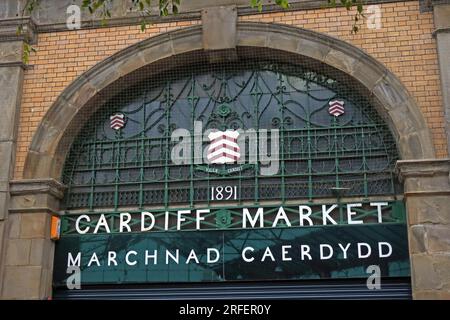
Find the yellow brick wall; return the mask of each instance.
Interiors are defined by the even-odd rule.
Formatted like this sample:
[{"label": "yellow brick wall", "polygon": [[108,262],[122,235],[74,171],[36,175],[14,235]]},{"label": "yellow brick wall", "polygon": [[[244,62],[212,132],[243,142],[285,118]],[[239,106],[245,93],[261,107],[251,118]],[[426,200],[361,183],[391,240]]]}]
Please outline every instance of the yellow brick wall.
[{"label": "yellow brick wall", "polygon": [[[238,19],[291,25],[325,33],[351,43],[361,48],[387,66],[392,72],[398,76],[417,101],[431,130],[438,158],[448,157],[446,143],[445,130],[436,47],[436,43],[432,36],[433,28],[432,13],[419,13],[419,3],[417,1],[382,4],[382,28],[378,30],[370,30],[363,24],[361,29],[356,35],[351,33],[353,15],[342,8],[337,8],[250,15]],[[27,151],[35,131],[45,113],[65,87],[69,85],[75,78],[97,63],[118,51],[137,42],[160,33],[200,23],[200,21],[184,21],[168,23],[155,24],[142,33],[139,26],[109,27],[92,30],[83,30],[38,34],[37,52],[31,55],[30,62],[33,68],[25,72],[24,84],[17,150],[15,178],[21,178]]]}]

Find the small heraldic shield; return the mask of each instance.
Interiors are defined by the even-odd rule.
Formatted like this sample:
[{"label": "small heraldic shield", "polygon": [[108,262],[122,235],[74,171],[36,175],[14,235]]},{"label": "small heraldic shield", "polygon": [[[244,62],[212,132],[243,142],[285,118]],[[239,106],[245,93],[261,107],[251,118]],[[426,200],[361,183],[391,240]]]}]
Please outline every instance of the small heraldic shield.
[{"label": "small heraldic shield", "polygon": [[328,110],[330,114],[336,117],[337,117],[345,113],[344,106],[344,101],[334,100],[332,101],[330,101],[329,104],[330,106]]},{"label": "small heraldic shield", "polygon": [[211,143],[208,149],[207,158],[210,163],[215,164],[235,163],[240,157],[240,149],[237,143],[237,139],[239,135],[239,132],[232,130],[228,130],[224,131],[218,131],[210,133],[207,137],[210,139]]},{"label": "small heraldic shield", "polygon": [[125,117],[123,114],[119,113],[118,113],[111,116],[110,117],[110,125],[112,129],[117,130],[118,130],[124,127],[125,125]]}]

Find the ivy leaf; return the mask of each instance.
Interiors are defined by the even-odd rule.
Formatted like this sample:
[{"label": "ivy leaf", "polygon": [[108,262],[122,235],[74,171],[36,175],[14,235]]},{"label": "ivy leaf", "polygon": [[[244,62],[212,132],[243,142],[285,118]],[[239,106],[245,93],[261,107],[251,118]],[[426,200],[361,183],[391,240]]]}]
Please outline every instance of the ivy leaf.
[{"label": "ivy leaf", "polygon": [[23,50],[22,59],[23,63],[28,64],[29,62],[29,57],[32,51],[33,52],[37,52],[37,50],[29,44],[25,42],[23,44]]},{"label": "ivy leaf", "polygon": [[357,9],[358,13],[362,14],[363,12],[363,6],[362,2],[359,2],[357,5]]},{"label": "ivy leaf", "polygon": [[289,1],[287,0],[276,0],[276,4],[280,6],[284,9],[288,9],[289,7]]},{"label": "ivy leaf", "polygon": [[98,9],[101,5],[99,2],[94,2],[92,6],[92,8],[94,11]]},{"label": "ivy leaf", "polygon": [[250,3],[251,8],[257,8],[258,12],[261,12],[262,10],[262,0],[251,0]]}]

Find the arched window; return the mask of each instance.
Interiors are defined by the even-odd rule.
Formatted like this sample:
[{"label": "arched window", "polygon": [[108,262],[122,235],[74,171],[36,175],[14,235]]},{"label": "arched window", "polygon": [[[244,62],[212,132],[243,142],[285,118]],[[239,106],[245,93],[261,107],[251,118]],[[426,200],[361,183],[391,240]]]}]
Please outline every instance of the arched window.
[{"label": "arched window", "polygon": [[[61,179],[67,187],[60,222],[61,236],[55,247],[54,287],[59,290],[66,287],[67,267],[80,266],[83,286],[111,285],[120,292],[127,285],[204,282],[219,283],[283,280],[300,281],[318,279],[359,279],[366,283],[368,266],[380,266],[381,278],[409,277],[409,266],[405,210],[402,193],[394,169],[399,156],[395,140],[380,110],[381,103],[355,78],[317,60],[279,50],[238,47],[228,60],[225,51],[219,55],[201,50],[162,59],[138,69],[111,84],[85,105],[83,113],[90,119],[73,119],[70,133],[64,141],[62,149],[71,144]],[[87,111],[89,105],[96,110]]]},{"label": "arched window", "polygon": [[[272,61],[268,59],[255,59],[225,64],[193,65],[178,71],[151,77],[130,88],[119,92],[95,113],[81,131],[73,144],[65,165],[63,181],[68,187],[65,200],[65,210],[86,209],[94,210],[105,208],[117,210],[122,207],[144,208],[203,205],[214,206],[217,202],[213,194],[219,188],[233,187],[230,200],[235,204],[245,203],[258,204],[270,200],[284,203],[294,199],[302,199],[307,202],[317,198],[389,196],[399,193],[393,170],[398,156],[395,142],[390,131],[362,90],[338,72],[331,74],[323,69]],[[235,164],[208,164],[197,151],[209,150],[208,130],[239,130],[241,137],[239,162]],[[175,163],[172,155],[176,146],[182,147],[183,164]],[[186,137],[177,139],[173,134],[179,129],[185,129]],[[278,139],[279,160],[273,147],[274,139]],[[264,173],[262,168],[272,168],[276,172]],[[249,139],[253,133],[258,140]],[[261,141],[267,136],[265,146]]]},{"label": "arched window", "polygon": [[[99,94],[110,97],[103,105],[99,105],[73,141],[63,172],[63,181],[67,186],[61,223],[61,238],[56,244],[54,285],[61,289],[65,284],[67,266],[75,264],[81,267],[83,285],[182,282],[212,282],[358,278],[367,278],[367,265],[381,265],[384,277],[408,277],[409,268],[404,206],[394,169],[398,154],[395,141],[388,127],[376,110],[378,106],[357,81],[337,70],[299,56],[291,60],[286,54],[275,57],[238,52],[239,60],[217,63],[193,63],[192,56],[173,59],[166,66],[156,65],[140,71],[126,87],[113,86],[111,92]],[[325,258],[324,246],[333,251],[332,258]],[[110,261],[117,256],[117,264]]]}]

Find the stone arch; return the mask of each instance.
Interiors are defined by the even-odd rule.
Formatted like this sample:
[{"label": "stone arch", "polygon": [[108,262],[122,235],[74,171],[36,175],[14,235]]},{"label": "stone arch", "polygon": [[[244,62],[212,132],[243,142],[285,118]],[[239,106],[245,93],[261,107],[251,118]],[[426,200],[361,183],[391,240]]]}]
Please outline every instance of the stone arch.
[{"label": "stone arch", "polygon": [[[87,119],[110,95],[113,88],[123,88],[142,77],[152,72],[160,72],[183,62],[178,57],[197,59],[204,54],[202,26],[195,26],[166,33],[144,40],[121,51],[99,63],[79,77],[66,88],[52,105],[39,126],[34,136],[27,156],[23,175],[25,179],[53,178],[59,180],[66,155],[73,139],[81,126],[80,119]],[[309,30],[289,26],[261,23],[241,22],[237,24],[236,37],[236,47],[254,47],[281,51],[291,54],[295,54],[333,67],[346,73],[363,85],[374,98],[379,113],[389,125],[396,139],[402,159],[434,159],[435,155],[432,138],[422,114],[413,98],[395,75],[379,62],[358,48],[341,40]]]}]

